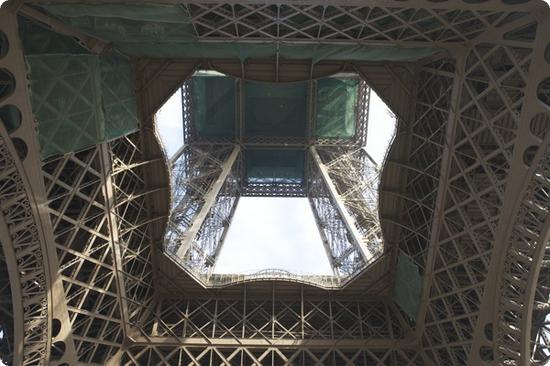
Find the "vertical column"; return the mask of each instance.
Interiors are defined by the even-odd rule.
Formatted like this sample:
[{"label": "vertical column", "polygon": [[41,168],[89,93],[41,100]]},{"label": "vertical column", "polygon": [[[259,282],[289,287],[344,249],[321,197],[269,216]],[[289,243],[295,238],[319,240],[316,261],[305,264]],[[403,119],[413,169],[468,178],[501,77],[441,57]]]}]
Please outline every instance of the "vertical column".
[{"label": "vertical column", "polygon": [[[3,114],[11,119],[0,121],[0,140],[5,140],[4,150],[0,154],[5,161],[13,160],[5,168],[11,168],[10,176],[5,175],[14,189],[20,188],[22,193],[4,202],[1,214],[11,228],[0,236],[11,236],[10,241],[2,238],[2,245],[12,242],[15,249],[15,262],[20,268],[10,272],[10,283],[12,274],[19,277],[20,291],[11,292],[20,296],[12,302],[21,308],[14,309],[15,345],[13,364],[22,365],[53,362],[76,364],[77,359],[63,284],[59,271],[59,265],[56,252],[41,167],[40,152],[36,127],[30,104],[26,64],[18,32],[18,21],[13,5],[0,9],[0,31],[5,37],[1,42],[7,42],[0,46],[3,52],[0,56],[0,83],[4,92],[0,94],[0,108],[10,113]],[[20,217],[25,217],[26,221],[21,221]],[[54,352],[56,360],[51,359]]]},{"label": "vertical column", "polygon": [[458,111],[460,100],[460,94],[464,80],[464,71],[466,56],[466,49],[463,53],[457,56],[456,69],[451,93],[450,108],[446,123],[446,127],[439,179],[438,184],[437,194],[432,221],[430,240],[428,247],[428,251],[425,268],[421,304],[418,313],[416,331],[419,338],[424,330],[424,322],[429,300],[429,291],[433,278],[433,266],[438,245],[438,241],[442,223],[444,206],[446,196],[454,143],[454,139],[456,128],[456,121],[458,117]]},{"label": "vertical column", "polygon": [[112,167],[109,150],[104,143],[99,148],[101,155],[102,188],[105,201],[105,206],[107,219],[111,240],[110,244],[112,248],[113,258],[113,263],[115,271],[115,276],[117,283],[117,293],[124,333],[127,334],[128,314],[128,307],[126,302],[125,283],[122,269],[123,267],[120,242],[118,235],[118,229],[117,218],[114,209],[115,204],[112,180],[111,175]]}]

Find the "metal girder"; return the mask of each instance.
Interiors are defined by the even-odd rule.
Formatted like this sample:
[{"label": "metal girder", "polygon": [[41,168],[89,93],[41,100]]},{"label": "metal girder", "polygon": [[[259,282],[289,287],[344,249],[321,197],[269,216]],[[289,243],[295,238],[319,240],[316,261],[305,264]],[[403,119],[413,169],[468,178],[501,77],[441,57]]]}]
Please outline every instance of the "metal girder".
[{"label": "metal girder", "polygon": [[[203,197],[204,202],[200,210],[195,216],[191,225],[185,233],[184,237],[181,238],[181,242],[176,253],[176,257],[184,258],[187,251],[188,251],[204,223],[205,218],[206,218],[213,206],[217,197],[240,153],[240,147],[236,144],[226,161],[224,161],[221,167],[221,171],[218,176]],[[222,243],[217,244],[221,245]]]},{"label": "metal girder", "polygon": [[185,80],[189,78],[201,64],[201,60],[197,59],[171,59],[149,58],[139,58],[133,60],[135,69],[137,93],[140,98],[140,107],[143,121],[153,120],[155,114],[181,86]]},{"label": "metal girder", "polygon": [[[477,11],[482,10],[503,10],[502,4],[497,2],[483,3],[464,3],[460,1],[451,1],[440,4],[436,3],[428,3],[416,1],[406,6],[414,9],[418,8],[423,9],[452,9],[465,10],[469,9]],[[187,4],[220,4],[220,0],[155,0],[155,3],[168,5]],[[544,9],[543,3],[536,3],[527,8],[524,5],[511,3],[508,7],[511,11],[526,10],[535,10]],[[403,7],[403,4],[398,0],[392,0],[388,1],[382,0],[374,0],[371,6],[382,6]],[[64,0],[63,3],[83,3],[110,4],[110,0]],[[243,4],[281,4],[280,2],[273,0],[264,1],[262,0],[247,0]],[[348,0],[344,4],[352,6],[365,5],[361,0]],[[299,4],[308,5],[318,5],[317,1],[313,0],[301,0]],[[234,5],[243,3],[242,1],[234,0],[229,0],[222,3]],[[131,4],[140,4],[140,0],[127,0],[126,3]],[[27,3],[35,3],[39,4],[41,0],[31,0]],[[344,5],[337,1],[333,5]]]},{"label": "metal girder", "polygon": [[364,245],[363,235],[358,230],[354,219],[348,212],[339,193],[328,172],[327,168],[321,159],[317,151],[315,146],[310,146],[310,152],[314,162],[321,173],[322,178],[329,191],[331,198],[335,205],[348,231],[351,235],[356,246],[360,251],[366,263],[371,262],[376,257],[376,253],[372,251]]},{"label": "metal girder", "polygon": [[188,337],[179,342],[173,337],[142,337],[134,340],[133,346],[145,346],[153,344],[160,346],[174,346],[197,347],[203,347],[209,345],[217,347],[234,347],[239,346],[251,349],[270,347],[292,348],[303,349],[328,348],[338,347],[341,349],[363,347],[367,347],[371,349],[394,349],[405,348],[414,349],[410,341],[402,339],[398,340],[393,338],[381,339],[371,338],[366,340],[362,339],[338,339],[337,341],[331,340],[303,340],[281,339],[218,339],[198,338]]},{"label": "metal girder", "polygon": [[307,349],[283,349],[276,347],[268,347],[250,350],[246,347],[224,348],[209,346],[203,348],[151,346],[147,347],[137,347],[129,349],[125,356],[123,366],[138,365],[145,363],[152,365],[164,365],[179,362],[201,365],[213,363],[228,364],[256,364],[291,365],[300,362],[318,366],[327,365],[349,364],[350,365],[358,363],[379,366],[383,366],[389,363],[404,365],[414,365],[422,362],[418,351],[398,349],[374,350],[366,348],[343,349],[335,348]]},{"label": "metal girder", "polygon": [[435,203],[432,219],[430,238],[424,274],[421,306],[416,320],[417,324],[416,328],[417,336],[423,334],[426,309],[428,305],[428,299],[430,295],[430,289],[433,279],[433,263],[436,257],[437,245],[441,231],[442,219],[446,197],[446,188],[449,183],[449,178],[452,161],[452,152],[454,148],[453,142],[456,132],[457,117],[457,112],[459,108],[459,94],[461,90],[464,79],[465,55],[459,55],[455,65],[456,73],[454,77],[451,95],[451,103],[446,124],[443,150],[438,181],[437,197]]},{"label": "metal girder", "polygon": [[[6,360],[23,365],[45,362],[47,359],[72,362],[76,361],[76,351],[61,277],[57,271],[59,265],[56,255],[46,196],[40,170],[39,148],[36,129],[34,125],[29,98],[29,91],[25,83],[20,83],[15,90],[7,96],[3,95],[0,101],[0,107],[10,106],[16,110],[20,119],[17,131],[7,129],[9,121],[0,119],[0,136],[3,146],[1,155],[3,171],[0,175],[4,181],[1,185],[6,189],[1,195],[3,203],[1,215],[3,219],[4,227],[2,242],[4,246],[12,244],[12,257],[6,259],[6,263],[17,263],[9,272],[12,294],[20,297],[13,302],[15,346],[12,360]],[[10,73],[18,80],[26,80],[26,74],[23,50],[19,42],[17,15],[7,9],[0,11],[1,30],[11,46],[0,60],[0,70]],[[53,321],[60,322],[59,327],[53,332],[50,325]],[[13,280],[17,278],[18,285],[18,289]],[[5,44],[0,47],[5,52]],[[64,352],[58,352],[61,346]]]},{"label": "metal girder", "polygon": [[124,285],[125,281],[122,269],[122,263],[121,248],[118,228],[119,228],[115,211],[115,204],[112,176],[112,169],[113,165],[111,159],[110,152],[107,145],[103,144],[99,146],[100,162],[100,169],[102,173],[102,188],[105,199],[105,207],[110,236],[111,250],[113,254],[113,266],[112,271],[114,272],[117,283],[117,295],[121,316],[121,326],[127,334],[126,328],[128,324],[128,306],[126,302],[126,290]]}]

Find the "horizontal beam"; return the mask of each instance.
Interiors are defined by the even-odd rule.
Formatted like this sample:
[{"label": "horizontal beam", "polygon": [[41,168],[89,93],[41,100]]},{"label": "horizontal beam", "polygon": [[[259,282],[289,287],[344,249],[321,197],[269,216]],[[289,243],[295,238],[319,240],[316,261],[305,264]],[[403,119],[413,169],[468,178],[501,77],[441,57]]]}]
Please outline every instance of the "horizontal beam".
[{"label": "horizontal beam", "polygon": [[[372,7],[384,7],[442,9],[480,11],[501,11],[505,10],[526,12],[531,11],[542,10],[546,8],[543,2],[533,2],[529,4],[522,3],[502,5],[500,1],[491,1],[479,3],[467,2],[459,0],[440,2],[435,2],[427,0],[418,0],[408,1],[405,7],[403,2],[399,0],[369,0],[368,5]],[[187,4],[250,4],[284,5],[289,4],[297,6],[303,5],[346,6],[365,6],[365,0],[342,0],[324,1],[320,4],[319,0],[289,0],[285,1],[275,0],[227,0],[223,1],[215,0],[149,0],[148,4],[182,5]],[[111,5],[114,0],[63,0],[63,3],[83,4],[106,4]],[[129,4],[143,4],[143,0],[126,0],[120,3]],[[44,0],[27,0],[26,2],[32,4],[43,4]]]},{"label": "horizontal beam", "polygon": [[206,346],[227,347],[233,347],[262,348],[272,346],[290,348],[337,348],[341,349],[350,348],[398,349],[413,349],[418,346],[409,340],[401,339],[382,338],[362,339],[339,339],[335,340],[321,339],[298,340],[286,339],[270,339],[260,338],[254,339],[232,338],[221,338],[217,339],[213,338],[208,339],[196,337],[191,337],[178,339],[174,337],[145,337],[142,336],[133,338],[133,346],[161,345],[166,346],[191,346],[202,347]]},{"label": "horizontal beam", "polygon": [[50,16],[27,5],[23,5],[20,9],[20,12],[27,17],[47,25],[55,31],[62,34],[72,37],[77,38],[85,48],[95,53],[101,53],[107,50],[109,46],[109,43],[90,36]]}]

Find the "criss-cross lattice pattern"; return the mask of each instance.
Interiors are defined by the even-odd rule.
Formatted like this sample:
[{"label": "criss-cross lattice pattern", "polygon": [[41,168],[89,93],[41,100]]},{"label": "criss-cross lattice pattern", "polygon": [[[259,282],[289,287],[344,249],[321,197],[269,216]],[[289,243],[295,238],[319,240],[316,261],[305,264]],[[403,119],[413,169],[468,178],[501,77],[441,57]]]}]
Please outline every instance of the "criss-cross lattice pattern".
[{"label": "criss-cross lattice pattern", "polygon": [[390,162],[406,169],[408,177],[403,198],[403,217],[382,217],[381,220],[401,229],[400,249],[409,256],[422,271],[425,267],[426,255],[429,245],[429,240],[437,192],[437,186],[441,163],[445,130],[448,117],[454,72],[454,65],[452,61],[444,60],[423,66],[420,70],[418,85],[418,94],[415,106],[415,118],[410,127],[410,134],[404,131],[408,126],[398,126],[397,140],[409,140],[411,145],[409,162]]},{"label": "criss-cross lattice pattern", "polygon": [[154,188],[148,187],[145,182],[145,166],[152,162],[145,159],[139,134],[134,134],[117,140],[109,144],[108,149],[110,159],[105,163],[112,168],[106,168],[110,175],[108,181],[112,186],[111,208],[118,230],[118,246],[117,250],[118,268],[124,279],[124,283],[120,285],[124,291],[123,311],[127,312],[127,322],[132,325],[138,324],[150,313],[154,294],[152,255],[153,249],[151,245],[151,224],[161,220],[166,220],[165,217],[152,215],[147,208],[147,196],[154,192]]},{"label": "criss-cross lattice pattern", "polygon": [[356,42],[418,42],[422,43],[439,42],[459,42],[474,38],[489,28],[502,24],[511,13],[501,10],[484,10],[457,9],[433,6],[422,8],[413,7],[322,5],[314,4],[308,5],[292,4],[187,4],[196,35],[200,39],[277,41],[321,43]]},{"label": "criss-cross lattice pattern", "polygon": [[[137,343],[145,342],[142,346],[129,349],[124,364],[134,365],[146,362],[150,364],[163,364],[179,358],[200,364],[209,360],[223,363],[244,362],[268,362],[274,364],[339,364],[337,360],[348,363],[367,362],[379,365],[394,364],[399,361],[414,365],[421,364],[417,354],[407,347],[394,353],[376,347],[376,342],[382,344],[390,340],[403,339],[404,331],[396,320],[394,307],[382,302],[357,302],[345,300],[305,299],[305,295],[292,298],[278,297],[275,291],[271,300],[248,298],[245,292],[241,298],[198,298],[175,301],[164,300],[157,308],[157,315],[163,320],[153,338],[159,345],[151,345],[144,337],[136,339]],[[345,342],[360,341],[366,337],[371,338],[374,346],[368,349],[361,347],[339,350],[330,346],[334,341]],[[300,350],[277,348],[297,341],[312,342],[312,347]],[[232,339],[247,343],[249,347],[233,346]],[[169,350],[161,345],[167,341],[175,342]],[[208,340],[213,345],[205,348],[197,346]]]},{"label": "criss-cross lattice pattern", "polygon": [[361,270],[365,265],[365,261],[360,248],[353,240],[349,228],[347,227],[341,214],[336,207],[335,198],[331,196],[327,185],[318,166],[312,161],[309,162],[309,191],[310,203],[328,257],[336,276],[349,276],[354,274]]},{"label": "criss-cross lattice pattern", "polygon": [[[7,267],[11,276],[17,276],[18,290],[12,289],[12,294],[16,293],[20,297],[12,300],[13,308],[23,312],[22,317],[23,327],[21,337],[23,352],[23,365],[41,364],[46,357],[46,346],[48,342],[48,301],[46,277],[38,230],[24,183],[18,172],[15,159],[9,151],[8,143],[0,136],[0,204],[0,211],[2,222],[2,230],[6,236],[2,240],[5,255],[10,252],[15,267],[11,265]],[[14,335],[13,334],[6,335],[8,339]],[[9,351],[13,355],[13,348]],[[2,330],[8,331],[9,327]]]},{"label": "criss-cross lattice pattern", "polygon": [[299,340],[322,339],[326,340],[374,338],[380,339],[391,338],[402,338],[404,333],[396,318],[389,316],[395,312],[393,307],[380,302],[355,302],[344,300],[285,298],[279,298],[276,291],[272,299],[261,299],[247,298],[245,294],[242,298],[199,299],[188,299],[184,301],[163,301],[158,310],[164,324],[159,328],[156,337],[174,336],[182,340],[190,338],[236,339],[265,340]]},{"label": "criss-cross lattice pattern", "polygon": [[[186,146],[183,152],[173,164],[172,182],[173,192],[173,205],[165,241],[166,252],[183,265],[201,274],[207,273],[214,266],[216,256],[219,251],[220,241],[226,230],[239,196],[240,164],[236,163],[230,169],[230,173],[217,194],[213,199],[212,207],[203,207],[206,203],[205,197],[216,181],[231,150],[231,146],[220,146],[212,148],[202,148],[198,146]],[[213,213],[203,222],[196,224],[198,230],[195,237],[190,237],[186,233],[193,224],[196,216],[203,208]]]},{"label": "criss-cross lattice pattern", "polygon": [[[504,272],[501,284],[504,295],[500,301],[500,308],[498,328],[500,361],[514,360],[519,363],[522,358],[529,356],[530,362],[544,364],[550,360],[550,333],[548,319],[550,312],[550,289],[548,279],[549,274],[548,257],[550,250],[548,239],[550,228],[548,221],[548,210],[550,206],[550,149],[546,149],[544,156],[537,165],[533,173],[533,178],[527,190],[510,238],[511,242],[507,253]],[[531,355],[525,355],[523,351],[527,345]],[[528,286],[529,281],[537,281],[537,286]]]},{"label": "criss-cross lattice pattern", "polygon": [[124,356],[122,364],[128,366],[146,364],[150,365],[189,364],[203,365],[212,364],[248,364],[257,365],[268,364],[289,366],[294,365],[350,365],[363,364],[380,366],[391,365],[422,365],[421,357],[418,352],[407,350],[372,350],[358,347],[345,349],[335,348],[303,349],[286,349],[278,347],[265,347],[257,349],[238,348],[236,349],[218,348],[214,346],[196,347],[185,346],[181,347],[167,346],[141,346],[131,348]]},{"label": "criss-cross lattice pattern", "polygon": [[488,272],[490,257],[498,224],[508,170],[510,166],[511,154],[524,94],[521,88],[526,84],[526,74],[529,69],[530,49],[482,45],[474,46],[465,60],[464,81],[459,85],[460,99],[457,105],[457,115],[453,141],[448,141],[452,150],[449,160],[445,205],[442,209],[442,220],[432,269],[434,277],[429,298],[426,322],[426,337],[430,344],[427,348],[440,363],[462,363],[468,360],[470,338],[476,325],[478,312],[483,296],[484,281]]},{"label": "criss-cross lattice pattern", "polygon": [[[397,134],[384,166],[378,171],[358,145],[343,146],[343,141],[315,140],[311,130],[293,149],[304,149],[306,177],[299,193],[308,195],[334,274],[324,285],[320,279],[305,282],[279,271],[268,271],[230,286],[231,278],[218,276],[215,290],[207,282],[232,214],[242,190],[244,143],[280,145],[283,141],[261,137],[247,143],[238,133],[232,141],[193,141],[191,92],[187,84],[182,88],[185,145],[169,163],[155,140],[150,108],[169,96],[158,94],[165,80],[181,79],[201,62],[156,59],[153,70],[137,89],[138,100],[150,97],[156,103],[141,103],[141,132],[40,162],[35,125],[30,108],[24,59],[17,37],[17,18],[11,10],[0,9],[0,279],[0,330],[5,333],[0,346],[3,361],[25,365],[64,364],[182,365],[225,364],[288,365],[440,365],[545,364],[550,359],[549,296],[549,129],[550,20],[540,1],[428,1],[316,4],[305,2],[228,4],[209,2],[179,4],[186,9],[198,45],[210,42],[273,43],[288,56],[288,47],[355,45],[421,47],[446,51],[407,65],[350,60],[350,65],[399,111]],[[391,263],[404,254],[417,266],[423,282],[418,315],[412,318],[395,303],[390,289],[396,276],[368,259],[379,254],[380,231],[393,240],[384,243],[382,260]],[[378,292],[360,286],[370,276],[383,279],[374,284]],[[171,216],[167,213],[170,205],[169,169],[173,170]],[[173,280],[184,287],[176,294],[167,290]],[[165,256],[165,248],[184,265],[178,267]],[[66,99],[71,104],[83,93],[76,88]],[[384,188],[377,193],[367,189],[380,179]],[[363,82],[359,100],[368,100],[368,87]],[[275,194],[261,186],[250,194]],[[360,112],[359,125],[366,127],[367,112]],[[53,31],[64,31],[56,21],[50,19]],[[127,96],[124,90],[113,89],[116,98]],[[139,71],[150,63],[143,59]]]},{"label": "criss-cross lattice pattern", "polygon": [[102,175],[101,148],[97,147],[48,161],[42,166],[59,265],[58,271],[63,281],[64,291],[74,338],[76,351],[83,362],[99,362],[107,355],[112,356],[120,346],[123,340],[121,311],[116,280],[116,270],[106,204],[103,190],[104,182]]},{"label": "criss-cross lattice pattern", "polygon": [[347,150],[335,148],[329,149],[319,149],[319,155],[326,166],[330,177],[335,184],[344,205],[353,217],[355,225],[361,236],[361,246],[367,249],[375,259],[383,252],[382,238],[378,214],[378,192],[372,187],[379,187],[379,168],[371,159],[364,149]]}]

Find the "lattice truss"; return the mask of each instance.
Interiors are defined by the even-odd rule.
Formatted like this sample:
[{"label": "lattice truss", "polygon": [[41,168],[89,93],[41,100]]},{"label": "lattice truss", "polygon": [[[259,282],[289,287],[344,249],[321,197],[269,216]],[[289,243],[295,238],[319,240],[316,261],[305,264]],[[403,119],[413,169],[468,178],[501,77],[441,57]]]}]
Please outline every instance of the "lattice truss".
[{"label": "lattice truss", "polygon": [[[240,182],[242,158],[239,147],[231,145],[209,146],[188,144],[174,161],[172,170],[173,204],[165,241],[165,249],[175,260],[205,279],[207,283],[240,196]],[[377,196],[374,189],[378,183],[378,169],[362,148],[321,151],[324,158],[319,157],[316,149],[310,152],[318,158],[309,158],[308,184],[309,188],[308,194],[315,217],[336,276],[345,279],[359,271],[382,254],[382,242],[377,213]]]},{"label": "lattice truss", "polygon": [[[443,152],[444,186],[439,182],[440,203],[434,207],[440,220],[432,220],[430,247],[426,264],[432,266],[426,270],[434,277],[429,293],[424,293],[426,314],[424,337],[428,354],[440,363],[462,364],[477,358],[484,362],[493,362],[497,354],[496,346],[484,345],[471,349],[471,338],[484,322],[487,329],[497,327],[477,317],[489,301],[491,290],[486,278],[491,271],[491,261],[496,262],[494,248],[500,231],[506,230],[503,217],[504,202],[516,196],[509,174],[515,156],[517,166],[523,165],[523,149],[518,141],[529,132],[528,125],[520,129],[520,121],[532,113],[532,104],[526,102],[527,84],[538,74],[529,67],[536,61],[529,47],[481,44],[475,46],[457,62],[464,73],[464,79],[455,78],[449,112],[452,116],[446,127],[448,150]],[[532,23],[505,34],[505,38],[525,41],[535,39],[536,24]],[[493,331],[484,331],[487,340],[494,340]],[[521,211],[508,210],[505,215],[520,215]],[[501,296],[508,297],[504,291]]]},{"label": "lattice truss", "polygon": [[[244,114],[245,101],[243,79],[235,79],[235,90],[236,98],[235,103],[238,107],[236,120],[237,127],[234,136],[202,136],[197,130],[195,123],[196,117],[192,98],[193,90],[191,79],[184,82],[181,88],[182,103],[183,139],[184,143],[205,144],[209,145],[216,144],[238,143],[250,147],[268,146],[275,147],[288,146],[304,148],[312,144],[327,146],[364,146],[366,142],[371,89],[363,79],[358,81],[355,131],[352,138],[332,137],[323,137],[315,135],[316,121],[314,114],[317,106],[316,99],[318,88],[318,81],[313,79],[307,80],[308,117],[306,123],[307,134],[303,137],[253,136],[246,136]],[[279,186],[275,185],[272,189],[264,189],[255,187],[249,184],[243,188],[245,194],[256,196],[260,195],[271,196],[292,196],[292,188],[283,187],[279,182]],[[354,71],[345,76],[359,79]],[[295,188],[297,197],[305,191]],[[310,70],[315,68],[311,65],[307,65]],[[345,70],[341,67],[335,70]],[[217,67],[214,63],[211,67]]]},{"label": "lattice truss", "polygon": [[[508,250],[503,277],[500,284],[505,295],[500,299],[499,328],[499,350],[501,360],[514,359],[528,359],[535,364],[546,364],[550,359],[550,305],[549,258],[550,250],[548,230],[548,209],[550,205],[550,149],[547,148],[538,164],[533,167],[534,178],[528,185],[510,238],[511,244]],[[538,136],[544,138],[550,122],[548,115],[531,121],[531,131]],[[533,160],[535,151],[531,150],[526,157],[528,164]]]},{"label": "lattice truss", "polygon": [[[155,365],[176,363],[217,364],[261,364],[302,365],[352,363],[385,364],[397,362],[414,365],[419,355],[411,350],[395,351],[383,350],[388,339],[402,339],[404,332],[396,317],[391,316],[395,311],[394,307],[380,302],[361,302],[306,298],[303,293],[301,297],[280,297],[274,291],[270,299],[248,298],[245,292],[241,298],[228,298],[222,299],[202,298],[174,301],[165,301],[158,305],[156,311],[163,324],[153,324],[154,334],[149,337],[138,338],[123,360],[123,364],[130,365],[148,364]],[[334,347],[334,342],[347,342],[350,348],[340,350]],[[285,349],[298,341],[304,345],[306,349]],[[236,339],[247,346],[227,347]],[[372,347],[366,347],[362,343],[365,338],[372,339]],[[150,346],[157,342],[159,346]]]},{"label": "lattice truss", "polygon": [[20,159],[27,154],[26,146],[21,139],[10,139],[4,127],[0,126],[0,212],[1,224],[0,229],[3,252],[1,264],[3,264],[0,286],[3,295],[0,316],[0,326],[3,333],[1,343],[2,359],[9,363],[27,365],[44,364],[48,357],[45,350],[50,334],[49,322],[50,314],[48,310],[51,305],[48,294],[50,287],[48,281],[46,260],[43,256],[45,251],[41,246],[40,227],[36,222],[35,212],[32,207],[31,199],[26,190],[25,178],[20,175],[22,168]]},{"label": "lattice truss", "polygon": [[[356,130],[352,139],[336,138],[315,138],[315,120],[311,115],[307,122],[309,140],[283,137],[244,137],[243,110],[237,113],[238,130],[234,137],[205,137],[198,134],[195,127],[192,94],[192,83],[188,80],[181,89],[183,110],[184,144],[171,160],[172,168],[172,210],[165,242],[166,251],[179,263],[191,270],[207,284],[212,281],[212,271],[240,196],[283,196],[290,197],[307,195],[310,199],[335,276],[344,280],[362,269],[382,253],[380,226],[377,218],[376,187],[378,183],[378,174],[374,164],[360,147],[365,145],[368,122],[370,90],[364,81],[359,82],[357,102]],[[341,146],[322,158],[312,159],[307,151],[305,183],[279,182],[272,183],[248,182],[244,177],[244,161],[247,148],[269,147],[286,149],[288,144],[305,150],[313,144],[320,147]],[[313,101],[316,94],[317,82],[311,79],[308,83],[309,110],[316,110]],[[242,110],[244,101],[242,80],[236,80],[236,103]],[[319,164],[324,166],[323,158],[331,160],[326,173],[322,173],[315,167]],[[340,175],[337,189],[331,188],[337,171]],[[271,277],[280,276],[283,272],[277,271]],[[233,151],[239,155],[233,157]]]},{"label": "lattice truss", "polygon": [[152,299],[152,275],[150,238],[148,234],[148,225],[152,219],[144,205],[144,196],[138,193],[143,190],[143,178],[140,171],[141,156],[133,138],[123,138],[109,145],[103,145],[74,154],[47,161],[43,167],[43,171],[59,264],[59,273],[63,283],[75,352],[81,362],[99,363],[115,354],[121,346],[125,334],[124,329],[141,317]]},{"label": "lattice truss", "polygon": [[465,5],[457,2],[443,5],[439,8],[430,6],[423,7],[411,5],[397,6],[398,2],[391,5],[382,3],[375,5],[356,5],[346,6],[338,4],[328,6],[313,4],[220,4],[191,4],[187,6],[197,37],[212,40],[269,40],[299,42],[368,42],[377,43],[400,42],[404,43],[457,42],[466,41],[480,35],[488,28],[503,21],[510,13],[496,6],[471,10]]},{"label": "lattice truss", "polygon": [[378,185],[378,170],[375,163],[371,161],[364,149],[329,148],[319,149],[312,148],[311,152],[309,193],[310,201],[329,259],[337,276],[351,276],[382,254],[381,234],[377,211],[377,192],[372,188]]},{"label": "lattice truss", "polygon": [[[220,244],[228,228],[233,213],[238,201],[240,188],[239,182],[241,169],[231,146],[213,146],[205,148],[198,146],[187,145],[172,166],[173,204],[165,241],[165,250],[177,261],[200,273],[208,272],[214,265],[221,246]],[[233,157],[231,161],[225,161],[231,156]],[[220,182],[220,173],[224,175]]]},{"label": "lattice truss", "polygon": [[[374,5],[220,4],[186,4],[200,41],[271,41],[417,45],[446,48],[448,54],[418,64],[414,96],[405,107],[396,105],[392,92],[399,84],[379,88],[380,95],[401,111],[397,134],[381,178],[384,185],[384,171],[401,172],[399,191],[379,191],[381,201],[390,194],[398,200],[399,216],[381,216],[382,231],[388,236],[390,229],[399,239],[391,244],[411,258],[424,278],[419,312],[414,322],[404,316],[390,298],[375,300],[317,297],[303,293],[301,298],[270,295],[217,296],[207,291],[203,297],[161,298],[156,292],[155,260],[164,237],[153,236],[155,224],[168,218],[153,209],[149,196],[161,188],[148,184],[149,168],[162,159],[150,152],[144,131],[106,144],[40,162],[26,84],[25,64],[18,41],[16,17],[8,11],[0,10],[0,112],[9,104],[20,112],[20,127],[5,123],[6,114],[0,113],[0,194],[0,292],[1,358],[15,365],[76,364],[176,365],[193,364],[350,365],[437,365],[542,364],[549,362],[549,282],[550,102],[550,17],[537,2],[449,2],[386,2]],[[181,173],[181,194],[172,196],[176,225],[169,227],[167,235],[185,235],[169,242],[172,253],[184,248],[184,256],[199,273],[207,273],[221,241],[223,231],[238,197],[239,148],[229,145],[204,148],[186,147],[180,158],[170,164]],[[331,149],[319,147],[308,151],[310,178],[308,189],[327,250],[332,258],[336,276],[349,275],[368,262],[370,245],[381,237],[378,232],[365,232],[361,223],[372,219],[363,209],[377,199],[349,182],[374,176],[361,150],[345,150],[349,159],[339,160]],[[223,215],[208,216],[215,205]],[[201,212],[208,218],[194,225]],[[365,206],[355,204],[359,196]],[[184,234],[196,230],[191,239]]]}]

